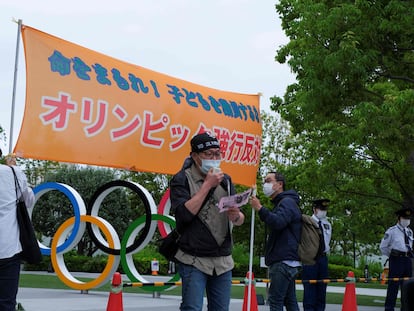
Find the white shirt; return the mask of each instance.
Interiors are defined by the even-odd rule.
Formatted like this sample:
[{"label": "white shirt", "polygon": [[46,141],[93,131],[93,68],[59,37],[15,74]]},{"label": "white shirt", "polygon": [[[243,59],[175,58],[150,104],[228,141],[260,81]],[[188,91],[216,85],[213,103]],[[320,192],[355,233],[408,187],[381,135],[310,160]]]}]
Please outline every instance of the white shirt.
[{"label": "white shirt", "polygon": [[[18,253],[22,250],[19,239],[19,230],[16,215],[16,189],[14,176],[12,170],[9,166],[0,164],[0,259],[11,257]],[[30,187],[28,187],[26,177],[19,167],[13,166],[17,176],[22,193],[22,195],[28,208],[33,208],[35,197],[34,199],[34,194]],[[19,191],[18,194],[20,196]]]},{"label": "white shirt", "polygon": [[[405,244],[404,229],[399,223],[387,229],[383,238],[381,241],[380,248],[382,254],[386,256],[390,255],[392,249],[394,249],[403,252],[407,252],[408,250]],[[413,233],[411,229],[407,227],[405,229],[409,238],[409,244],[412,249],[413,243]]]},{"label": "white shirt", "polygon": [[323,231],[325,244],[325,253],[329,253],[330,249],[330,242],[332,234],[332,227],[330,223],[326,218],[322,218],[322,219],[317,218],[315,214],[314,215],[313,213],[312,218],[316,223],[318,226],[320,220],[321,222],[321,223]]}]

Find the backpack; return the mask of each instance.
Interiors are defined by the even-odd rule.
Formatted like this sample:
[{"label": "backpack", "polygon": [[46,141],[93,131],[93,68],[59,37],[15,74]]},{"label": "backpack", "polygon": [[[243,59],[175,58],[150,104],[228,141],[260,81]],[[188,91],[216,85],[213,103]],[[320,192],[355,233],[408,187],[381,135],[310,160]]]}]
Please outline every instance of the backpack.
[{"label": "backpack", "polygon": [[312,218],[311,216],[302,214],[302,227],[301,234],[299,242],[298,253],[300,259],[303,265],[312,265],[316,263],[315,258],[317,257],[319,248],[320,240],[320,236],[321,232],[319,227]]}]

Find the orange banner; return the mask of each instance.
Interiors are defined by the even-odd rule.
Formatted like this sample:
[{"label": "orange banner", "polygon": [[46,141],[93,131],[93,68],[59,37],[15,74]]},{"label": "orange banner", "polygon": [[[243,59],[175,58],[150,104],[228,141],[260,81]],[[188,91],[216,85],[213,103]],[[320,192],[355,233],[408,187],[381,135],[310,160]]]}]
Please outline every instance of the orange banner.
[{"label": "orange banner", "polygon": [[24,25],[22,29],[26,63],[26,102],[23,120],[15,151],[19,157],[85,164],[167,174],[177,173],[190,151],[190,139],[198,132],[208,130],[214,132],[219,138],[223,154],[222,169],[232,177],[235,183],[249,186],[255,183],[260,156],[261,134],[259,95],[233,93],[205,87],[115,59]]}]

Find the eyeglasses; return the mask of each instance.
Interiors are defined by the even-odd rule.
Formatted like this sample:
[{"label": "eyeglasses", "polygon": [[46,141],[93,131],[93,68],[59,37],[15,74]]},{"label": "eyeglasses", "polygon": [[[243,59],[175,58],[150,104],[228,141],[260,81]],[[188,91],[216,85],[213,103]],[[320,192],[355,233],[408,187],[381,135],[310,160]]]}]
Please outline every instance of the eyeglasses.
[{"label": "eyeglasses", "polygon": [[221,156],[222,156],[220,151],[201,151],[203,152],[199,152],[201,153],[206,157],[204,158],[210,159],[217,158],[221,158]]}]

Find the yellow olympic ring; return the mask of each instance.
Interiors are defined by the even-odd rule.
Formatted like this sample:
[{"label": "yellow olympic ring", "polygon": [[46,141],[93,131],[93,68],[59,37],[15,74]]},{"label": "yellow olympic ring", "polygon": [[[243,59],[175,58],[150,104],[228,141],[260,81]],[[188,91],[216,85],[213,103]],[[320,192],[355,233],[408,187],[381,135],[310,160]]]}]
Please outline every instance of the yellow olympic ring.
[{"label": "yellow olympic ring", "polygon": [[[107,283],[116,271],[118,267],[120,259],[119,256],[108,254],[108,260],[104,270],[97,278],[89,282],[83,282],[76,279],[68,270],[64,261],[63,252],[57,254],[57,246],[63,242],[72,229],[75,221],[75,217],[71,217],[64,222],[58,229],[55,234],[51,247],[51,261],[57,275],[64,284],[75,289],[86,290],[99,287]],[[116,248],[120,248],[120,242],[115,230],[114,229],[111,224],[102,218],[97,216],[81,215],[80,218],[80,222],[89,222],[94,224],[100,228],[107,239],[109,247]],[[82,235],[78,236],[79,241]]]}]

